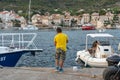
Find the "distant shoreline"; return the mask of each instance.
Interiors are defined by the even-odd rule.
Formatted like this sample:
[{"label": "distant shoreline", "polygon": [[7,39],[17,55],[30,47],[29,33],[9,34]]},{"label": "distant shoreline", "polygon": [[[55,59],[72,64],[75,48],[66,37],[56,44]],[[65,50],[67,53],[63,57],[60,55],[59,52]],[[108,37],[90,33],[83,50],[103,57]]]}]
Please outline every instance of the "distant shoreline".
[{"label": "distant shoreline", "polygon": [[[60,27],[64,30],[82,30],[82,28],[80,27]],[[38,30],[55,30],[55,28],[49,27],[38,27]],[[13,28],[1,29],[0,30],[23,30],[19,28],[21,27],[11,27]],[[104,29],[100,28],[102,29],[94,29],[97,30],[101,30],[114,29],[112,30],[116,29],[120,29],[120,28],[102,28]],[[86,31],[88,30],[84,30],[82,31]]]}]

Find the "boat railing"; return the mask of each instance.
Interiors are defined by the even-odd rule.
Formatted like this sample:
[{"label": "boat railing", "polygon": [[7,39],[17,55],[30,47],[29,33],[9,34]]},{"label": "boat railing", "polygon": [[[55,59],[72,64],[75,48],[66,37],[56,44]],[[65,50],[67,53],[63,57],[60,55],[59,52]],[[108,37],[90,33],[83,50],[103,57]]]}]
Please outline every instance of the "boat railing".
[{"label": "boat railing", "polygon": [[1,42],[0,46],[7,47],[15,48],[22,49],[37,49],[36,44],[35,46],[34,41],[37,35],[36,33],[1,33],[0,36],[0,44]]}]

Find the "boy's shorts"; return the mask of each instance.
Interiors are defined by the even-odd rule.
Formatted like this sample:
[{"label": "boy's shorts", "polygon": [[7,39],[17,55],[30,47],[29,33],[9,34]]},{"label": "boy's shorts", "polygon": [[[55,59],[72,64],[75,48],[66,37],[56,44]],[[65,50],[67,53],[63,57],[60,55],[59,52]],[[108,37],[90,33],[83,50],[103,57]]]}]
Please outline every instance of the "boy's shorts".
[{"label": "boy's shorts", "polygon": [[59,60],[63,60],[64,61],[66,57],[66,55],[65,51],[59,48],[57,49],[56,50],[55,59]]}]

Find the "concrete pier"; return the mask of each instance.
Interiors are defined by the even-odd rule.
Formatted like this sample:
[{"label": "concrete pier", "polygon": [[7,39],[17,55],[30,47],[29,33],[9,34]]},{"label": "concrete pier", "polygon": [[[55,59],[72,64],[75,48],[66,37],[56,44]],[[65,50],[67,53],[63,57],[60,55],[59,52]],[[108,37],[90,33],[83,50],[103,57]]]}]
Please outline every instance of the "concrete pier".
[{"label": "concrete pier", "polygon": [[46,68],[42,67],[44,68],[38,67],[16,67],[8,68],[10,67],[6,67],[4,68],[0,68],[0,80],[103,80],[102,75],[104,68],[86,68],[78,69],[77,71],[73,71],[73,68],[64,68],[64,72],[62,73],[56,72],[55,73],[54,68],[48,68],[44,67]]}]

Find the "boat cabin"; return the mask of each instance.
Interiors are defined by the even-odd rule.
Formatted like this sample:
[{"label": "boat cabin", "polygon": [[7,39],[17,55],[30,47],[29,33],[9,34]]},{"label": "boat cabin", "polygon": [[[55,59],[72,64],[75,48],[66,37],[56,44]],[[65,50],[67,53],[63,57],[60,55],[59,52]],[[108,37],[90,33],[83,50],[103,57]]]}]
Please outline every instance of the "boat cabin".
[{"label": "boat cabin", "polygon": [[113,54],[113,50],[110,44],[109,45],[109,41],[100,41],[100,45],[98,45],[95,53],[95,57],[98,58],[105,58],[110,55]]},{"label": "boat cabin", "polygon": [[[100,41],[99,39],[99,43],[101,44],[97,45],[94,55],[95,53],[95,56],[93,57],[100,58],[105,58],[110,55],[113,54],[113,50],[109,42],[110,41],[106,41],[102,39],[105,38],[114,38],[112,37],[114,36],[106,33],[95,33],[93,34],[87,34],[86,39],[86,50],[89,50],[87,49],[88,47],[88,39],[89,41],[88,37],[96,38],[100,38],[101,39]],[[102,42],[101,40],[103,40]],[[109,40],[110,39],[108,39],[108,40]]]}]

